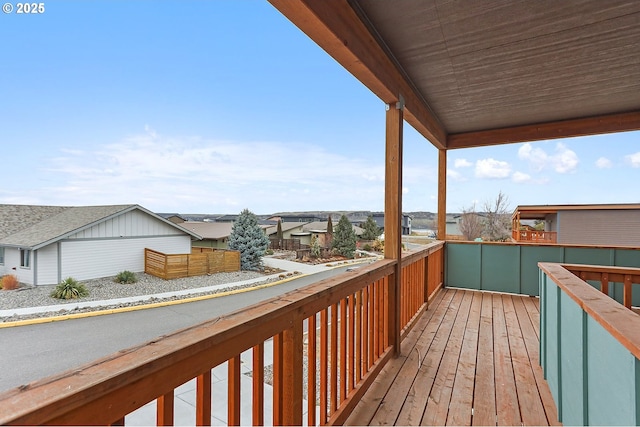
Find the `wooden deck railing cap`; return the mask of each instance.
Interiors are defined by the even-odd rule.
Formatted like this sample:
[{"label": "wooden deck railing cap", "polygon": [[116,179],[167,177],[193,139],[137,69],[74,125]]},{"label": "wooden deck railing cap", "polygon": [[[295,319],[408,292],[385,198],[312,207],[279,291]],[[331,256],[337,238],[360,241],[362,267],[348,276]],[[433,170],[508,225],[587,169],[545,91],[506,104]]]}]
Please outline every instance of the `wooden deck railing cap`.
[{"label": "wooden deck railing cap", "polygon": [[[637,358],[640,359],[640,316],[593,287],[572,273],[568,268],[577,265],[565,265],[557,263],[539,262],[538,267],[561,289],[587,313],[610,333]],[[607,269],[616,267],[602,266]],[[639,273],[640,269],[632,269]]]}]

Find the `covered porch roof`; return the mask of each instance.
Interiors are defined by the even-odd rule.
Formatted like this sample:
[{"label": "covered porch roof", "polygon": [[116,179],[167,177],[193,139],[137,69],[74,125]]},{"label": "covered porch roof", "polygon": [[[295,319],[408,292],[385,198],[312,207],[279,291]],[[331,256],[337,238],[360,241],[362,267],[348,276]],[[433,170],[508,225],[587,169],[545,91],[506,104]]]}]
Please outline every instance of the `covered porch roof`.
[{"label": "covered porch roof", "polygon": [[525,0],[498,0],[490,2],[454,2],[446,0],[399,0],[391,2],[372,0],[268,0],[283,14],[375,94],[387,105],[387,166],[385,211],[394,226],[401,210],[402,152],[402,120],[406,121],[438,149],[438,238],[444,239],[446,226],[446,168],[447,150],[454,149],[628,131],[640,129],[640,3],[632,0],[579,0],[530,2]]}]

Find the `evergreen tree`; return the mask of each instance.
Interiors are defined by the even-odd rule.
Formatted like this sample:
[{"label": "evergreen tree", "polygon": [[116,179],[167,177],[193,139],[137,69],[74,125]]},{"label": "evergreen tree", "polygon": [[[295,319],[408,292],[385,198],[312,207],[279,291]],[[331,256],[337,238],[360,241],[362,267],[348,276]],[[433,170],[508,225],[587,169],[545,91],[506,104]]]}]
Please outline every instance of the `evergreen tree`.
[{"label": "evergreen tree", "polygon": [[353,227],[346,216],[347,215],[342,215],[333,235],[332,247],[334,251],[348,258],[352,258],[356,248],[356,236]]},{"label": "evergreen tree", "polygon": [[320,256],[321,250],[320,244],[319,240],[315,234],[314,234],[311,239],[310,251],[312,257],[317,258]]},{"label": "evergreen tree", "polygon": [[361,236],[362,240],[375,240],[381,233],[379,228],[374,220],[372,216],[368,216],[367,220],[362,226],[363,230],[364,230]]},{"label": "evergreen tree", "polygon": [[282,240],[283,238],[282,224],[281,220],[278,220],[277,227],[277,231],[276,235],[278,240]]},{"label": "evergreen tree", "polygon": [[332,247],[333,237],[333,229],[332,218],[330,214],[328,217],[326,234],[325,237],[325,247],[331,248]]},{"label": "evergreen tree", "polygon": [[231,232],[228,245],[230,249],[240,251],[241,265],[241,270],[259,270],[262,266],[262,258],[269,244],[269,240],[258,224],[258,220],[255,214],[245,208],[234,223]]}]

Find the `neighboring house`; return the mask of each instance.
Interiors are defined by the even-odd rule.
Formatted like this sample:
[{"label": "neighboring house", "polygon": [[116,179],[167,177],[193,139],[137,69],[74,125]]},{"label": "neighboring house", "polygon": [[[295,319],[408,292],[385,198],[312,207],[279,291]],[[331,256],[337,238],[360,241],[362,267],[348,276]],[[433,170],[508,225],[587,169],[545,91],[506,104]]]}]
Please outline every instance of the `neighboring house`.
[{"label": "neighboring house", "polygon": [[[327,229],[328,221],[316,221],[304,225],[302,232],[296,234],[292,233],[292,238],[300,238],[301,245],[302,244],[310,245],[312,237],[315,236],[318,240],[321,247],[329,247]],[[358,226],[352,225],[354,231],[358,239],[364,231],[364,230]],[[337,226],[337,222],[332,221],[333,229]]]},{"label": "neighboring house", "polygon": [[161,216],[161,217],[170,221],[176,224],[180,224],[186,221],[187,220],[180,215],[181,214],[173,213],[158,213],[157,215]]},{"label": "neighboring house", "polygon": [[[410,235],[412,230],[411,220],[411,216],[403,213],[401,221],[402,231],[402,235]],[[385,217],[384,213],[373,213],[371,216],[378,226],[383,233],[384,231],[384,217]]]},{"label": "neighboring house", "polygon": [[[593,204],[591,205],[540,205],[518,206],[512,215],[513,232],[512,236],[515,241],[524,242],[528,241],[567,244],[592,245],[640,246],[640,204]],[[544,221],[544,231],[533,231],[521,228],[523,224],[532,223],[537,220]]]},{"label": "neighboring house", "polygon": [[199,239],[199,236],[137,205],[84,206],[79,207],[14,205],[0,205],[0,275],[15,274],[20,282],[32,285],[54,285],[68,277],[83,280],[112,276],[123,270],[138,272],[144,271],[144,249],[148,248],[168,254],[191,253],[191,239]]},{"label": "neighboring house", "polygon": [[180,224],[184,228],[202,237],[202,240],[193,241],[192,243],[193,247],[207,247],[219,249],[228,249],[228,240],[233,226],[233,222],[214,222],[192,221],[187,221]]},{"label": "neighboring house", "polygon": [[[281,227],[283,236],[281,237],[284,239],[292,239],[299,238],[301,232],[304,235],[303,227],[308,223],[294,222],[282,222]],[[277,238],[277,222],[276,225],[269,226],[265,231],[266,234],[270,239]]]}]

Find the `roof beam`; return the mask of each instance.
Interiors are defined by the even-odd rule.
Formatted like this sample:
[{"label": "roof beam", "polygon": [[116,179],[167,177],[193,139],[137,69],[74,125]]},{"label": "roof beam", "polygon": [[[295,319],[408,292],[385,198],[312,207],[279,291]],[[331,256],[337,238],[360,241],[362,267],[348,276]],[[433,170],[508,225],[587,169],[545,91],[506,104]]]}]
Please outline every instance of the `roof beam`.
[{"label": "roof beam", "polygon": [[493,145],[573,137],[640,130],[640,110],[625,113],[586,118],[552,122],[483,131],[454,134],[450,134],[447,139],[447,148],[452,149],[478,147]]},{"label": "roof beam", "polygon": [[422,99],[414,90],[412,85],[397,68],[395,64],[346,0],[317,1],[311,0],[269,0],[271,4],[375,94],[386,104],[393,104],[399,100],[400,94],[405,100],[405,120],[433,144],[438,148],[446,148],[447,139],[446,133],[439,120]]}]

